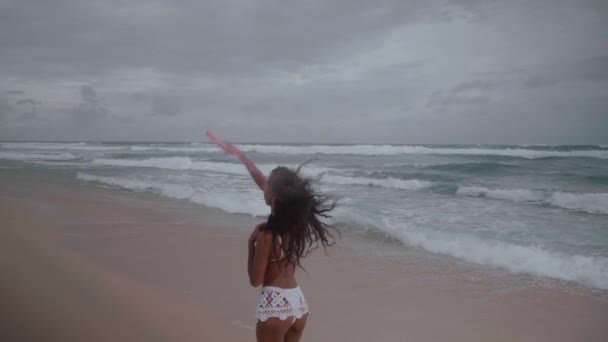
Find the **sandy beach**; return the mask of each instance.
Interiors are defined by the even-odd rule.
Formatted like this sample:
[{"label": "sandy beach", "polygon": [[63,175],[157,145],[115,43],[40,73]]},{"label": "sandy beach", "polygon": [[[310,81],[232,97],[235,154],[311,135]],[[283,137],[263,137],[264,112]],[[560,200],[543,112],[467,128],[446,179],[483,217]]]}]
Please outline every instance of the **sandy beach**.
[{"label": "sandy beach", "polygon": [[[457,1],[194,1],[190,0],[50,1],[0,0],[0,342],[172,342],[281,340],[371,342],[608,342],[608,14],[608,0]],[[339,231],[336,242],[326,238],[333,228]],[[288,321],[257,321],[261,318],[288,317]],[[316,239],[321,248],[309,250],[307,244]],[[299,267],[281,267],[295,260]]]},{"label": "sandy beach", "polygon": [[[257,290],[249,286],[246,275],[246,242],[249,232],[260,219],[244,215],[232,215],[184,201],[166,199],[150,194],[98,187],[90,184],[66,184],[34,177],[16,176],[0,180],[0,250],[4,251],[0,263],[0,341],[254,341],[254,306]],[[318,250],[304,263],[307,273],[299,271],[299,281],[310,305],[311,314],[303,341],[608,341],[608,296],[605,291],[591,289],[565,282],[545,282],[541,279],[474,265],[404,246],[391,240],[352,234],[345,231],[340,246],[328,250],[328,256]]]}]

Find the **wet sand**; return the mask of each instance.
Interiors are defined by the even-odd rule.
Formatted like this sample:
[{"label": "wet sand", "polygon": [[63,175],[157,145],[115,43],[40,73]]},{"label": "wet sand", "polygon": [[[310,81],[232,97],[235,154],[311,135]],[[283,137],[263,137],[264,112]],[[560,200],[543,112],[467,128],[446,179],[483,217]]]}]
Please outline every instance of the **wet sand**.
[{"label": "wet sand", "polygon": [[[249,232],[261,219],[229,214],[181,201],[170,200],[147,194],[100,188],[87,184],[65,184],[37,179],[0,179],[0,250],[4,251],[0,263],[0,341],[254,341],[254,306],[257,290],[248,285],[246,270],[246,243]],[[317,250],[304,264],[308,273],[299,270],[299,278],[312,312],[303,340],[309,341],[608,341],[608,303],[606,291],[588,289],[564,282],[556,282],[479,267],[375,237],[371,238],[345,232],[341,247],[331,248],[327,254]]]}]

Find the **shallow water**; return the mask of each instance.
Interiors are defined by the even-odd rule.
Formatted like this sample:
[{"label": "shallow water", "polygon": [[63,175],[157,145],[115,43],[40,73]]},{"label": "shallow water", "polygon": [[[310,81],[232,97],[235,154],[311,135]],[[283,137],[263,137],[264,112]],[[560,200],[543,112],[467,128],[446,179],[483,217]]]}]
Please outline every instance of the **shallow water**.
[{"label": "shallow water", "polygon": [[[574,281],[593,287],[608,289],[608,148],[598,146],[357,145],[260,145],[246,144],[242,146],[266,174],[277,165],[295,166],[314,157],[303,169],[305,176],[320,177],[317,187],[338,197],[340,205],[335,212],[334,221],[356,231],[385,234],[408,244],[475,263],[501,267],[512,271]],[[1,143],[0,148],[0,174],[35,172],[69,182],[89,182],[132,190],[153,192],[169,197],[183,199],[229,212],[263,216],[269,211],[246,171],[234,158],[223,154],[212,145],[201,143],[184,144],[20,143]]]}]

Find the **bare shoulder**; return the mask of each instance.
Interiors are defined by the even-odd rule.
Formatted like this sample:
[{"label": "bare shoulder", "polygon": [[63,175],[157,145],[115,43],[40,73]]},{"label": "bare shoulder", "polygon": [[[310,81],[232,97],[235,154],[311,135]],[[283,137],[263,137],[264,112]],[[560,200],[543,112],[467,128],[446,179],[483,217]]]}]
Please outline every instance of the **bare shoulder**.
[{"label": "bare shoulder", "polygon": [[256,241],[259,246],[261,244],[266,245],[270,245],[273,239],[273,233],[268,230],[260,230],[257,236]]}]

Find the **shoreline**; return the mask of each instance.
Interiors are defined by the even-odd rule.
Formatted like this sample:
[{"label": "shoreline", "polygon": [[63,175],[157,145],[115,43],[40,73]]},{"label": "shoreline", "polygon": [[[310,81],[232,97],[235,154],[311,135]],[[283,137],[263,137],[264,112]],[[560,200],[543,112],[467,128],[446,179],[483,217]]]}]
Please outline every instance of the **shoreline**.
[{"label": "shoreline", "polygon": [[[161,340],[169,336],[179,336],[178,340],[193,340],[213,336],[219,340],[244,341],[253,339],[254,307],[257,291],[247,285],[245,267],[247,234],[259,219],[227,213],[183,201],[167,199],[156,195],[77,184],[59,184],[43,179],[14,179],[0,181],[4,191],[0,197],[2,222],[10,222],[8,232],[16,236],[27,233],[39,240],[30,250],[48,250],[47,254],[69,256],[58,258],[53,262],[70,270],[71,277],[83,277],[87,269],[100,269],[96,279],[104,279],[103,285],[81,284],[89,293],[110,293],[108,302],[124,303],[120,311],[128,322],[142,321],[140,330],[131,333],[148,334]],[[389,242],[376,241],[345,233],[341,248],[331,248],[329,257],[317,250],[304,264],[309,275],[300,271],[298,278],[313,312],[302,340],[396,341],[405,339],[419,341],[570,341],[574,340],[601,341],[608,337],[608,301],[604,290],[588,289],[563,282],[543,282],[541,278],[494,271]],[[98,305],[87,307],[103,321],[108,313]],[[41,313],[36,303],[13,304],[9,307],[30,307]],[[29,265],[34,269],[41,268],[41,260],[31,259]],[[65,292],[64,298],[78,304],[79,298]],[[49,295],[42,287],[31,290],[42,295]],[[33,274],[24,274],[22,281],[32,280]],[[15,259],[24,251],[10,250]],[[10,266],[17,268],[23,263],[14,261]],[[65,260],[74,259],[81,260],[73,265]],[[142,293],[148,293],[147,299],[142,301]],[[54,276],[48,273],[42,280]],[[41,324],[32,320],[31,325]]]}]

